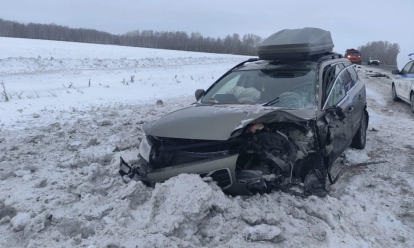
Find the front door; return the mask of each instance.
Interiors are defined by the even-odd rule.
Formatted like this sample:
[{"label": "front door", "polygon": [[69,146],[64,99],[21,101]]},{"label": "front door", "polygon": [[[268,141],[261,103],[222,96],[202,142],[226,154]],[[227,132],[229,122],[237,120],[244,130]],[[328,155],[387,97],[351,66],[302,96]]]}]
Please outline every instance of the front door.
[{"label": "front door", "polygon": [[[353,119],[354,107],[350,97],[346,92],[351,88],[351,80],[348,72],[345,67],[334,77],[332,77],[333,81],[332,83],[328,78],[323,81],[328,82],[325,87],[326,100],[322,108],[326,113],[326,121],[328,122],[329,134],[328,147],[327,151],[329,155],[330,160],[333,161],[337,159],[350,144],[352,140],[355,128],[353,124]],[[329,78],[329,69],[325,75]],[[334,66],[338,68],[338,64]]]},{"label": "front door", "polygon": [[401,70],[400,74],[395,77],[394,83],[396,88],[396,92],[399,97],[400,98],[405,101],[409,103],[410,97],[410,88],[414,80],[414,73],[413,69],[414,69],[413,65],[414,61],[411,61]]}]

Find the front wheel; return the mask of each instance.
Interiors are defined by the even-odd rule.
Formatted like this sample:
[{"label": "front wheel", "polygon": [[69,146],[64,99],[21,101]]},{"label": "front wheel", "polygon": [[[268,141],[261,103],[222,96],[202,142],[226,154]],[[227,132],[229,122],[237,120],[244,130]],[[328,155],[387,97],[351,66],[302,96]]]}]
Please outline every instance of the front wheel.
[{"label": "front wheel", "polygon": [[411,92],[410,102],[411,104],[411,110],[414,115],[414,92]]},{"label": "front wheel", "polygon": [[367,119],[365,111],[364,110],[358,130],[353,138],[351,145],[351,147],[357,149],[362,150],[365,148],[366,142],[367,121]]},{"label": "front wheel", "polygon": [[303,181],[306,192],[319,197],[325,197],[328,193],[325,187],[327,174],[326,168],[323,159],[322,155],[319,153],[308,154],[308,157],[305,158],[304,163],[300,169],[299,174]]},{"label": "front wheel", "polygon": [[400,100],[397,95],[395,86],[396,85],[392,84],[392,97],[393,101],[400,101]]}]

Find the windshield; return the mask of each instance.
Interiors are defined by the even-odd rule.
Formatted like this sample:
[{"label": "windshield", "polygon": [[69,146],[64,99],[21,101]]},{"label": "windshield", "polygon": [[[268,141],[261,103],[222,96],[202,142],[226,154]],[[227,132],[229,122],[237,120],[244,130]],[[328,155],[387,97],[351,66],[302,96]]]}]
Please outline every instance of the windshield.
[{"label": "windshield", "polygon": [[374,57],[369,58],[372,60],[378,60],[378,58]]},{"label": "windshield", "polygon": [[316,74],[314,69],[272,69],[270,70],[257,70],[235,71],[226,76],[214,85],[201,100],[202,103],[231,104],[263,104],[269,106],[275,106],[295,109],[308,108],[314,108],[316,95]]},{"label": "windshield", "polygon": [[351,51],[350,56],[360,56],[360,53],[356,52],[352,52]]}]

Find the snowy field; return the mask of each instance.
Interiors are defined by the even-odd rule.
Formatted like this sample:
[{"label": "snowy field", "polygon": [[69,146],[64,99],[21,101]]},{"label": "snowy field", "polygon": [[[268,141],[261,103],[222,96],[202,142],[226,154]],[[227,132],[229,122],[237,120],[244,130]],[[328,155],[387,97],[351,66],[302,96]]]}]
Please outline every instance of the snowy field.
[{"label": "snowy field", "polygon": [[247,59],[243,56],[238,56],[178,51],[89,44],[9,38],[0,38],[0,82],[4,82],[7,90],[12,99],[10,103],[0,105],[0,111],[7,114],[7,119],[2,116],[1,123],[19,128],[34,124],[31,116],[45,113],[39,123],[43,124],[55,121],[61,111],[85,110],[95,106],[124,103],[133,104],[155,102],[159,99],[167,99],[190,96],[199,88],[206,88],[220,76],[236,64]]},{"label": "snowy field", "polygon": [[[193,102],[195,89],[206,88],[228,69],[245,58],[238,56],[208,54],[61,42],[0,38],[0,79],[12,97],[9,102],[0,101],[0,247],[182,247],[414,247],[414,241],[414,170],[414,119],[407,104],[393,102],[390,95],[391,79],[370,77],[370,69],[359,65],[359,77],[366,82],[370,120],[366,149],[362,151],[349,149],[335,166],[335,172],[350,165],[370,161],[386,161],[385,163],[354,167],[345,172],[336,184],[328,187],[329,195],[324,198],[311,197],[302,198],[279,192],[248,197],[228,197],[213,183],[204,181],[195,175],[181,175],[149,189],[139,182],[124,182],[117,173],[120,154],[130,163],[136,159],[142,124]],[[156,100],[162,100],[164,104],[156,104]]]}]

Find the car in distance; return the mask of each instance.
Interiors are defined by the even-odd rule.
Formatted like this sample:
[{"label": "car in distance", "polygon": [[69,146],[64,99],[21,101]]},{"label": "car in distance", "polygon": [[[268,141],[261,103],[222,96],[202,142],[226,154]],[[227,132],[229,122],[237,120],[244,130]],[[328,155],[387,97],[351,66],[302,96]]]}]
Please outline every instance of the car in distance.
[{"label": "car in distance", "polygon": [[361,55],[359,51],[355,49],[347,49],[344,56],[346,58],[350,61],[355,64],[361,64]]},{"label": "car in distance", "polygon": [[374,64],[375,65],[379,65],[380,62],[378,58],[376,57],[369,57],[368,61],[367,62],[368,65]]},{"label": "car in distance", "polygon": [[334,162],[349,146],[359,149],[364,149],[366,142],[366,133],[368,122],[365,85],[358,77],[353,65],[341,55],[332,52],[333,45],[330,32],[315,28],[306,28],[279,31],[265,40],[258,49],[259,58],[250,59],[237,65],[222,76],[205,91],[200,89],[195,92],[196,102],[192,105],[168,114],[153,122],[143,125],[144,136],[140,144],[137,164],[129,165],[121,158],[119,174],[123,177],[142,181],[150,187],[182,173],[195,173],[203,177],[210,177],[227,193],[233,195],[263,193],[278,190],[293,192],[292,186],[302,190],[298,194],[323,196],[327,194],[325,183]]},{"label": "car in distance", "polygon": [[408,52],[404,51],[399,53],[397,56],[397,62],[398,70],[393,70],[392,73],[396,75],[392,84],[392,97],[394,101],[400,101],[402,100],[410,104],[412,113],[414,113],[414,49],[413,52]]}]

